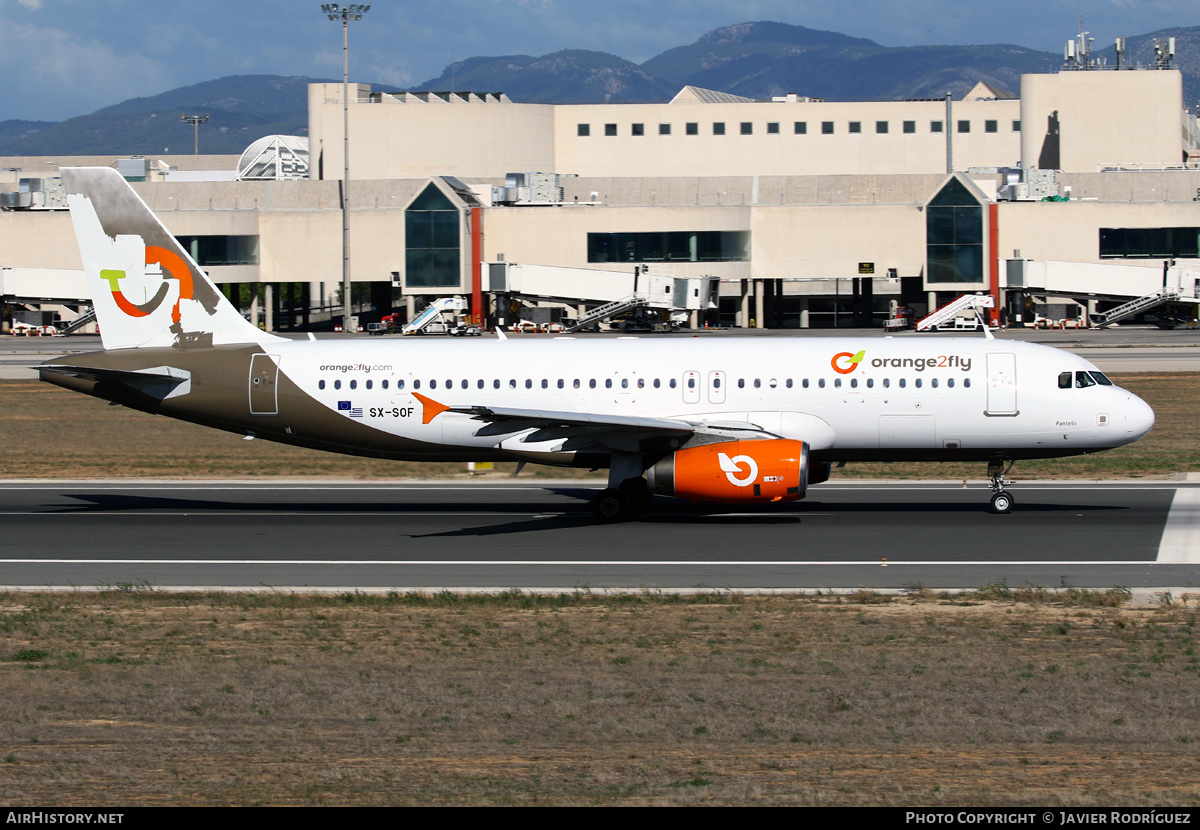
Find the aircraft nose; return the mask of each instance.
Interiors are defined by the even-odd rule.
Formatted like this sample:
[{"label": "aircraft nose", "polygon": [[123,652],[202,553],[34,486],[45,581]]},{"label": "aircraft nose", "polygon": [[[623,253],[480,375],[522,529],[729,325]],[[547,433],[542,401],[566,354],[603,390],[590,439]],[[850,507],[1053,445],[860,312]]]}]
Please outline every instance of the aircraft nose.
[{"label": "aircraft nose", "polygon": [[1143,400],[1135,395],[1130,394],[1126,407],[1126,435],[1131,440],[1137,440],[1148,434],[1155,424],[1155,414],[1151,407]]}]

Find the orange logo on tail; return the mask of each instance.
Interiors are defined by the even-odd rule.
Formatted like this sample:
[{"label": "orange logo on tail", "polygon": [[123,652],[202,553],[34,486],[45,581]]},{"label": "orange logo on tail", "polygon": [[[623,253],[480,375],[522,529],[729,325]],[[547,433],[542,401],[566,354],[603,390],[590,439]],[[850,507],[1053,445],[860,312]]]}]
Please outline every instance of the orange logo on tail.
[{"label": "orange logo on tail", "polygon": [[[179,282],[180,292],[172,310],[172,323],[179,323],[181,319],[179,300],[193,298],[194,285],[191,273],[184,259],[174,252],[158,246],[145,246],[145,261],[147,265],[159,264],[163,271],[163,279],[172,278]],[[105,269],[100,272],[101,279],[108,282],[115,302],[120,310],[130,317],[145,317],[156,311],[166,297],[168,289],[166,283],[162,284],[151,300],[141,305],[135,304],[125,296],[117,283],[127,275],[124,271]]]}]

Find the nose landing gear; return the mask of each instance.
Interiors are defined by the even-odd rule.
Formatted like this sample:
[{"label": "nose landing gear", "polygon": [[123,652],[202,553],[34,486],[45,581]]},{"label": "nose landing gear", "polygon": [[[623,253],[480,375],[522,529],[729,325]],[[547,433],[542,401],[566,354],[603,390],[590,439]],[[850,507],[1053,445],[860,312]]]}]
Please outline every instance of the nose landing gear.
[{"label": "nose landing gear", "polygon": [[1004,468],[1004,460],[989,460],[988,467],[988,475],[991,480],[990,487],[993,493],[990,501],[989,512],[996,514],[1006,514],[1010,512],[1015,504],[1015,500],[1011,493],[1007,492],[1004,488],[1014,483],[1006,477],[1014,462],[1008,460],[1008,466]]}]

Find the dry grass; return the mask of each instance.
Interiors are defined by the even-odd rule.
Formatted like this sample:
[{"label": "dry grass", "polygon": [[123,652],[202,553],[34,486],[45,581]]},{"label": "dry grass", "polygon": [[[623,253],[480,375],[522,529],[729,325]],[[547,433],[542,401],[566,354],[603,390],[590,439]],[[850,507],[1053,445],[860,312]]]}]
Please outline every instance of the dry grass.
[{"label": "dry grass", "polygon": [[5,694],[0,702],[0,800],[12,806],[182,804],[788,804],[976,806],[1180,806],[1200,799],[1200,669],[1195,608],[1119,609],[1122,592],[1054,594],[993,586],[972,596],[946,598],[923,590],[901,599],[862,592],[849,598],[596,596],[584,593],[563,597],[169,595],[129,590],[103,593],[0,595],[0,666]]},{"label": "dry grass", "polygon": [[[257,441],[245,441],[239,436],[129,410],[37,381],[0,381],[0,421],[3,425],[6,451],[0,459],[0,478],[50,477],[59,478],[126,477],[181,478],[246,478],[267,476],[394,479],[468,476],[464,465],[396,462],[348,457]],[[1200,394],[1200,373],[1118,375],[1113,379],[1146,399],[1155,409],[1159,421],[1150,436],[1133,445],[1094,456],[1057,460],[1021,462],[1012,473],[1018,479],[1166,476],[1179,472],[1200,470],[1200,424],[1193,415]],[[983,478],[984,464],[851,464],[833,474],[837,478]],[[584,477],[603,474],[530,465],[521,477]],[[516,464],[499,464],[496,475],[511,476]]]}]

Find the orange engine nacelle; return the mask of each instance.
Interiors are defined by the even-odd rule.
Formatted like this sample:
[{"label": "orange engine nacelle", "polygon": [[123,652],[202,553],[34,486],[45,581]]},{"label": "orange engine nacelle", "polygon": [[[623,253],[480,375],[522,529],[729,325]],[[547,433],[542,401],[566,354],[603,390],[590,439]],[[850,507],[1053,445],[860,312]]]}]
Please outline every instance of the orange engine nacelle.
[{"label": "orange engine nacelle", "polygon": [[758,439],[709,444],[676,451],[651,467],[646,477],[651,492],[701,502],[763,502],[792,501],[804,498],[808,482],[808,446],[804,442],[784,439]]}]

